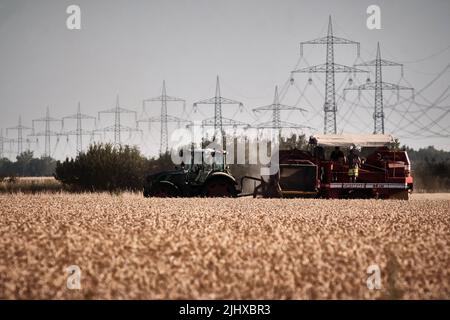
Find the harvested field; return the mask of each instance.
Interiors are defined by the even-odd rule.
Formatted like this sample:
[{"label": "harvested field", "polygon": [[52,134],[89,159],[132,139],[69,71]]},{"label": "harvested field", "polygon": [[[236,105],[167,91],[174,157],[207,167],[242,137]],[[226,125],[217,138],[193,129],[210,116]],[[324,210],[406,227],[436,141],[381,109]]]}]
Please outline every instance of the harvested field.
[{"label": "harvested field", "polygon": [[[0,195],[0,298],[98,299],[125,298],[150,299],[356,299],[417,299],[450,298],[450,199],[429,200],[425,195],[409,201],[345,200],[218,199],[146,199],[132,193],[115,196],[105,194],[52,194],[26,195],[20,194]],[[66,268],[70,265],[78,265],[81,270],[81,290],[66,289]],[[382,290],[369,290],[366,285],[368,265],[380,265]]]}]

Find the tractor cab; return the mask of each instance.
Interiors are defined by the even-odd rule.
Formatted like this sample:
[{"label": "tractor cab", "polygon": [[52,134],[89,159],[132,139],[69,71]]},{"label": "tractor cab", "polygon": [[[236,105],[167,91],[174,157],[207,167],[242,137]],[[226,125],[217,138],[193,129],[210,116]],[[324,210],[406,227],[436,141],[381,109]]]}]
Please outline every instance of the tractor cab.
[{"label": "tractor cab", "polygon": [[207,179],[213,172],[227,172],[225,161],[226,157],[226,151],[218,150],[209,148],[205,149],[195,149],[191,152],[191,156],[190,160],[187,165],[184,166],[186,171],[187,182],[194,184],[203,184]]},{"label": "tractor cab", "polygon": [[184,155],[181,150],[179,155],[187,161],[183,162],[180,169],[173,171],[166,171],[147,176],[144,183],[144,197],[191,197],[195,196],[218,197],[233,197],[237,196],[236,181],[229,171],[226,165],[226,151],[211,149],[213,148],[199,149],[192,148],[189,155]]}]

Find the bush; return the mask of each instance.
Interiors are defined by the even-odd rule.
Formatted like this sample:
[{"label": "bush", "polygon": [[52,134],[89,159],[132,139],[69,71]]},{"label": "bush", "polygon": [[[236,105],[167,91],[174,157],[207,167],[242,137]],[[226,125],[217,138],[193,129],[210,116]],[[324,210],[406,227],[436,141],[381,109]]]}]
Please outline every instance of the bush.
[{"label": "bush", "polygon": [[111,144],[94,144],[89,147],[88,151],[79,153],[75,159],[67,159],[63,162],[58,161],[56,165],[55,178],[76,191],[105,191],[114,192],[128,190],[133,191],[142,189],[143,185],[143,179],[149,168],[149,162],[140,152],[137,147],[123,146],[114,146]]}]

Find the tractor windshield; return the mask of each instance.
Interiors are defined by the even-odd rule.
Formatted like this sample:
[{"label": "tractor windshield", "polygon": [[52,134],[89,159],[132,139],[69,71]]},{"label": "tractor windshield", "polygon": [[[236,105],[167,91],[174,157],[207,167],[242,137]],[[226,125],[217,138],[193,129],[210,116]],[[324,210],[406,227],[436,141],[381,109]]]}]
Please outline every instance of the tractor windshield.
[{"label": "tractor windshield", "polygon": [[204,150],[203,163],[206,170],[224,170],[225,164],[225,156],[223,151],[219,151],[212,149],[206,149]]},{"label": "tractor windshield", "polygon": [[191,157],[193,157],[189,163],[185,165],[185,169],[192,171],[196,171],[200,170],[207,171],[214,171],[218,170],[223,171],[225,168],[226,162],[225,157],[226,153],[222,151],[217,151],[213,149],[197,149],[191,153]]}]

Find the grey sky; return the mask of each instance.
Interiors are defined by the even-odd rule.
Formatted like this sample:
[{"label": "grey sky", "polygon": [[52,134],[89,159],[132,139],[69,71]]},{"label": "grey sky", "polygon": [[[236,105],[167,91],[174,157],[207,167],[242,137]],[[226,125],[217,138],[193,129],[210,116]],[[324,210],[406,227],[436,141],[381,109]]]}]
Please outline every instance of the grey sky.
[{"label": "grey sky", "polygon": [[[0,128],[16,125],[20,113],[25,125],[31,126],[31,119],[43,117],[47,104],[54,118],[76,113],[76,103],[80,100],[83,112],[96,116],[98,111],[113,107],[118,92],[123,107],[141,110],[142,99],[160,95],[162,80],[166,79],[168,95],[186,98],[188,113],[194,101],[214,96],[215,76],[220,74],[223,96],[243,102],[246,108],[242,113],[233,107],[224,106],[224,116],[250,122],[256,121],[246,110],[271,103],[275,84],[282,87],[299,58],[299,43],[325,35],[328,15],[332,15],[335,35],[361,42],[361,58],[366,61],[374,59],[377,41],[381,41],[382,58],[405,63],[405,79],[419,91],[450,63],[450,50],[444,51],[432,58],[418,61],[450,46],[450,1],[346,1],[236,0],[142,1],[133,0],[113,1],[0,0]],[[415,147],[431,145],[450,150],[449,133],[441,130],[450,127],[449,109],[433,109],[424,114],[418,106],[411,106],[407,119],[402,120],[407,105],[394,112],[386,108],[388,133],[393,131],[397,122],[403,129],[395,133],[403,142]],[[338,130],[346,132],[372,131],[371,110],[351,105],[357,93],[347,93],[347,101],[339,101]],[[311,85],[298,105],[310,110],[304,114],[297,113],[285,114],[291,122],[306,123],[323,132],[322,108],[323,100]],[[66,29],[66,7],[74,3],[81,7],[82,31]],[[382,30],[368,30],[366,26],[366,7],[377,3],[381,8]],[[432,101],[448,88],[450,76],[450,70],[422,94]],[[305,47],[305,60],[311,65],[325,62],[325,47]],[[356,61],[355,48],[335,47],[337,63],[352,65]],[[149,154],[159,149],[159,127],[155,124],[143,149]],[[194,120],[213,115],[213,106],[199,106],[200,112],[190,114]],[[292,85],[287,92],[283,104],[294,104],[300,94]],[[401,71],[393,69],[384,73],[384,81],[397,83]],[[314,84],[323,92],[324,74],[313,76]],[[182,116],[182,105],[169,105],[169,114]],[[304,89],[308,74],[295,76],[295,84]],[[368,92],[361,104],[372,107],[373,95]],[[154,104],[148,107],[148,114],[158,115],[160,105]],[[112,125],[112,117],[103,117],[99,126]],[[448,137],[429,137],[428,129]],[[337,75],[336,86],[344,82],[346,75]],[[366,75],[354,79],[355,85],[365,81]],[[449,107],[450,99],[446,98],[438,104]],[[68,152],[63,145],[55,156]],[[269,120],[269,115],[261,115],[260,122]],[[419,125],[410,124],[418,116]],[[74,138],[67,149],[74,149]],[[430,104],[418,97],[419,103]]]}]

